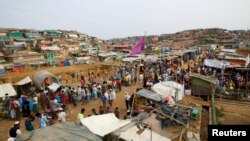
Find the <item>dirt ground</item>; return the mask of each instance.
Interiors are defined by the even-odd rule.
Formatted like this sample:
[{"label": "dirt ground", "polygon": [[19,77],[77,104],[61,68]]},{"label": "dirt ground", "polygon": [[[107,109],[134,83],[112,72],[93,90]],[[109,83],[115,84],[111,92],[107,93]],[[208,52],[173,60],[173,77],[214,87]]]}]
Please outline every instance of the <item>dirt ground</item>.
[{"label": "dirt ground", "polygon": [[250,116],[246,115],[238,114],[237,113],[223,112],[223,116],[218,118],[218,123],[224,125],[230,124],[231,125],[250,125]]},{"label": "dirt ground", "polygon": [[26,69],[22,72],[10,72],[5,74],[4,76],[0,77],[0,80],[7,82],[16,82],[22,79],[27,76],[33,77],[32,76],[39,71],[44,70],[46,70],[54,74],[65,74],[67,72],[73,72],[78,71],[78,72],[82,70],[85,74],[87,74],[87,70],[93,68],[95,68],[101,65],[96,64],[92,64],[86,65],[87,64],[83,65],[74,65],[70,66],[56,67],[49,67],[31,68],[24,68]]}]

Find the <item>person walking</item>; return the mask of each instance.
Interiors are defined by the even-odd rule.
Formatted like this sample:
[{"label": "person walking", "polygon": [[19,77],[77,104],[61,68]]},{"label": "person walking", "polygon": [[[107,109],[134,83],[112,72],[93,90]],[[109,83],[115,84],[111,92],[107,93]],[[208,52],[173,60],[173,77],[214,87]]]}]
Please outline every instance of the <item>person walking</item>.
[{"label": "person walking", "polygon": [[108,100],[106,96],[104,95],[106,94],[102,94],[101,99],[101,100],[103,104],[103,108],[105,111],[106,107],[106,104]]},{"label": "person walking", "polygon": [[127,91],[125,94],[125,100],[127,111],[130,107],[130,95],[128,95]]}]

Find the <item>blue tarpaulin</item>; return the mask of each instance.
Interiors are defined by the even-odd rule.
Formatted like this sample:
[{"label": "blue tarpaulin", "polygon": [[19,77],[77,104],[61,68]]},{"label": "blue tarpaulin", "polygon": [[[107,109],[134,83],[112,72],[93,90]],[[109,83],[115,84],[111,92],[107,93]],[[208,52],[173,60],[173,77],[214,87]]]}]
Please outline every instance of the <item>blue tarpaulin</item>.
[{"label": "blue tarpaulin", "polygon": [[5,69],[0,69],[0,76],[6,75],[4,74],[6,73]]},{"label": "blue tarpaulin", "polygon": [[170,50],[170,48],[168,47],[161,47],[162,52],[164,53],[165,52],[169,52]]},{"label": "blue tarpaulin", "polygon": [[63,64],[65,65],[63,66],[70,66],[70,64],[69,60],[65,59],[67,60],[64,60]]}]

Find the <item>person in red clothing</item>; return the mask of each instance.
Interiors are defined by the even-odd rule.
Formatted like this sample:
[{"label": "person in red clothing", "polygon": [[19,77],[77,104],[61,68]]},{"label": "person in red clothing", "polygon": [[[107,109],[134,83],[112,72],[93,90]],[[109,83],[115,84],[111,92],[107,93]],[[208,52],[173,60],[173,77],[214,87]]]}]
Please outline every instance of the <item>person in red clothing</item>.
[{"label": "person in red clothing", "polygon": [[85,80],[84,76],[81,76],[80,82],[82,87],[83,85],[84,87],[85,81]]},{"label": "person in red clothing", "polygon": [[65,105],[66,105],[67,101],[66,95],[64,91],[65,90],[62,90],[61,95],[62,104]]},{"label": "person in red clothing", "polygon": [[71,90],[69,96],[69,100],[72,104],[74,101],[74,92],[75,91]]}]

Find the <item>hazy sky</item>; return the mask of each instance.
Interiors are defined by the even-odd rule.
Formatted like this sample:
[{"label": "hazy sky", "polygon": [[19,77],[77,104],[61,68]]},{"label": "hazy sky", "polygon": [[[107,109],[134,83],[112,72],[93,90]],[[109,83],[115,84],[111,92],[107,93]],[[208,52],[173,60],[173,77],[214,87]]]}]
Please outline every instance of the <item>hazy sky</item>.
[{"label": "hazy sky", "polygon": [[58,29],[75,30],[104,39],[108,39],[116,37],[124,37],[138,35],[144,35],[146,30],[147,35],[167,33],[171,33],[188,29],[217,27],[229,29],[246,29],[250,28],[250,0],[0,0],[0,27],[28,28],[39,29]]}]

